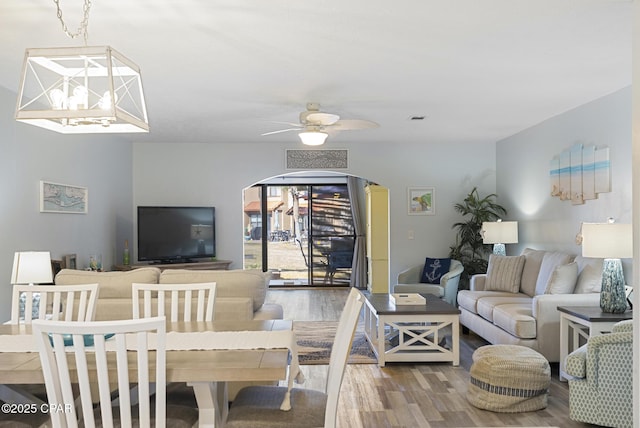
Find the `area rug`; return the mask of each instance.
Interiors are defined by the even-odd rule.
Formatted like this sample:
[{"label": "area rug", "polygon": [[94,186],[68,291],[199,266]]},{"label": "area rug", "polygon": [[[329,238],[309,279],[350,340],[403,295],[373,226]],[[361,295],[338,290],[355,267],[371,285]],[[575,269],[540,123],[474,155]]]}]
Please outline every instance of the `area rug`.
[{"label": "area rug", "polygon": [[[293,326],[297,338],[298,350],[300,364],[305,365],[327,365],[329,362],[330,355],[338,323],[337,321],[294,321]],[[349,364],[371,364],[378,363],[371,348],[364,335],[363,325],[358,325],[354,337],[351,352],[348,361]]]}]

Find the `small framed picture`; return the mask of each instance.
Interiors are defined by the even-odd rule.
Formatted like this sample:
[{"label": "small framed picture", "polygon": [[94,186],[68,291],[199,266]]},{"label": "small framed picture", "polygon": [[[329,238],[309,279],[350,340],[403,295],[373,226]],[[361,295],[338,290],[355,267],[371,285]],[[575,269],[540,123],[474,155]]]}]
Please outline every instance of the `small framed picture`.
[{"label": "small framed picture", "polygon": [[435,187],[408,187],[408,215],[435,215]]},{"label": "small framed picture", "polygon": [[65,268],[70,269],[77,269],[77,258],[76,254],[70,254],[65,256]]}]

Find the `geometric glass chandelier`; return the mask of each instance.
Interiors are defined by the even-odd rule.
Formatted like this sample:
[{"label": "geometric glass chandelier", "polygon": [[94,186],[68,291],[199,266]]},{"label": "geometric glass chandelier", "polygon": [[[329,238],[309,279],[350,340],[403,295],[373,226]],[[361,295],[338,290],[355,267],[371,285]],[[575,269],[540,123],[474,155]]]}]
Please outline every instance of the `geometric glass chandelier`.
[{"label": "geometric glass chandelier", "polygon": [[54,0],[58,18],[66,35],[73,38],[83,35],[85,47],[42,48],[26,49],[16,108],[16,120],[65,134],[99,133],[150,132],[140,71],[136,64],[109,46],[87,47],[89,13],[92,0],[84,0],[83,17],[77,32],[70,32],[63,18],[58,0]]}]

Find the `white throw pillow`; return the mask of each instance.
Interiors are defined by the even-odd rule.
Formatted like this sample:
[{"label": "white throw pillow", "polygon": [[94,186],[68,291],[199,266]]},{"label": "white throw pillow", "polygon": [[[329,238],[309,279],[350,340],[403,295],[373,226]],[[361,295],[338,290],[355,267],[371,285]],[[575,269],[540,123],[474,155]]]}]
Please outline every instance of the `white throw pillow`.
[{"label": "white throw pillow", "polygon": [[578,267],[577,263],[573,262],[568,264],[557,266],[553,272],[550,278],[546,289],[545,294],[572,294],[576,285],[578,274]]},{"label": "white throw pillow", "polygon": [[546,252],[544,255],[536,283],[535,295],[545,294],[551,276],[557,266],[567,264],[573,261],[574,257],[569,254],[561,252]]},{"label": "white throw pillow", "polygon": [[602,280],[603,258],[587,258],[579,256],[575,258],[578,264],[579,272],[578,278],[574,293],[576,294],[591,293],[599,293],[601,289]]},{"label": "white throw pillow", "polygon": [[514,293],[518,293],[520,288],[521,278],[526,256],[502,256],[491,254],[489,260],[487,275],[485,286],[485,290],[494,291],[500,291]]}]

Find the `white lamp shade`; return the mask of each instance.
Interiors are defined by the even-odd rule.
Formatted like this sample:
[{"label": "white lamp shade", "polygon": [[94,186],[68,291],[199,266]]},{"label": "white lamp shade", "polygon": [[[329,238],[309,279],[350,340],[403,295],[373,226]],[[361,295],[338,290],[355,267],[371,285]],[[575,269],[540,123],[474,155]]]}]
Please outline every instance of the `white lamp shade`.
[{"label": "white lamp shade", "polygon": [[609,258],[616,259],[633,257],[633,247],[632,224],[605,223],[582,223],[582,256],[593,258]]},{"label": "white lamp shade", "polygon": [[53,281],[50,252],[16,252],[14,256],[14,260],[11,278],[11,284],[33,284],[52,283]]},{"label": "white lamp shade", "polygon": [[305,131],[298,134],[303,144],[308,145],[315,146],[324,144],[328,136],[328,134],[324,132],[316,131]]},{"label": "white lamp shade", "polygon": [[499,221],[497,222],[483,222],[482,228],[483,244],[509,244],[518,242],[518,225],[517,221]]}]

